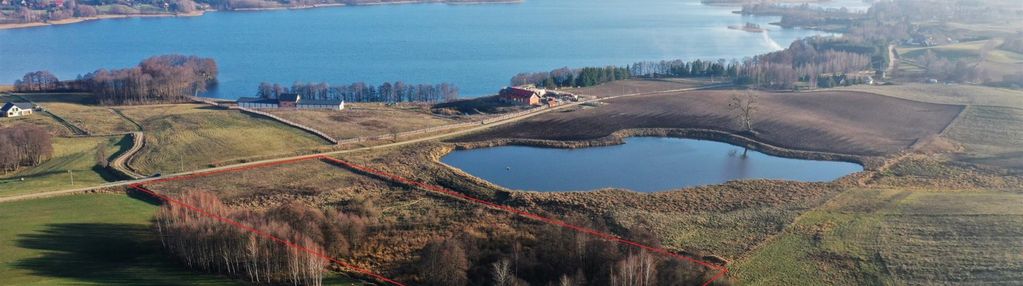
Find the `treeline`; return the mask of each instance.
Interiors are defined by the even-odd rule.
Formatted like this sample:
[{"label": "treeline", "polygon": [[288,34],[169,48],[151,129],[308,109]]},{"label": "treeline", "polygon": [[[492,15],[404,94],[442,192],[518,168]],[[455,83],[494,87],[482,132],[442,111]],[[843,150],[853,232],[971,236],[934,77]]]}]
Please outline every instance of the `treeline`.
[{"label": "treeline", "polygon": [[830,37],[812,37],[794,41],[787,49],[757,56],[743,61],[739,66],[734,80],[738,84],[751,84],[762,87],[778,89],[795,89],[800,81],[812,87],[831,87],[830,81],[821,81],[822,76],[831,79],[837,76],[849,79],[841,84],[845,85],[865,80],[858,73],[871,70],[873,49],[851,46],[841,50],[843,40]]},{"label": "treeline", "polygon": [[146,58],[135,67],[112,70],[100,69],[70,81],[61,81],[49,71],[30,72],[14,83],[16,91],[35,92],[62,91],[80,91],[93,93],[100,104],[145,104],[189,101],[189,97],[200,93],[217,84],[218,67],[213,59],[194,56],[174,55],[163,55]]},{"label": "treeline", "polygon": [[431,84],[408,84],[401,81],[388,82],[375,86],[360,82],[344,85],[330,85],[326,83],[294,83],[290,88],[279,85],[264,82],[259,85],[256,96],[261,98],[274,99],[285,93],[295,93],[301,95],[302,99],[315,100],[343,100],[347,102],[384,102],[389,103],[412,102],[444,102],[454,100],[459,97],[459,88],[451,83]]},{"label": "treeline", "polygon": [[143,60],[138,66],[124,69],[111,70],[101,69],[87,74],[68,84],[71,89],[93,92],[101,104],[144,104],[188,101],[189,97],[204,91],[217,84],[218,67],[213,59],[194,56],[174,55],[160,55]]},{"label": "treeline", "polygon": [[990,47],[986,47],[979,52],[983,55],[978,59],[951,59],[939,56],[931,50],[925,51],[921,56],[914,58],[915,62],[919,64],[924,70],[924,74],[928,79],[932,79],[944,82],[958,82],[983,83],[992,81],[990,75],[982,66],[984,59],[990,51]]},{"label": "treeline", "polygon": [[533,85],[543,88],[582,87],[635,77],[660,78],[665,77],[717,77],[730,79],[737,84],[750,85],[775,89],[793,89],[799,86],[820,87],[825,88],[839,85],[862,84],[866,79],[862,72],[871,70],[874,63],[882,60],[876,60],[871,56],[879,53],[877,47],[854,44],[839,38],[827,37],[812,37],[795,41],[785,50],[760,55],[740,61],[723,59],[715,61],[699,60],[671,60],[638,62],[626,67],[586,68],[574,70],[567,68],[556,69],[549,72],[521,73],[512,78],[511,85]]},{"label": "treeline", "polygon": [[828,26],[839,26],[844,27],[860,19],[864,18],[865,14],[851,11],[844,7],[840,8],[827,8],[808,5],[810,4],[794,5],[789,5],[774,3],[755,3],[751,4],[745,4],[739,12],[743,15],[772,16],[779,16],[782,18],[777,24],[783,27],[803,27],[828,28]]},{"label": "treeline", "polygon": [[53,152],[52,141],[52,136],[45,130],[36,126],[24,125],[14,127],[0,128],[0,167],[6,175],[9,171],[14,171],[23,166],[34,166],[39,164],[51,157]]},{"label": "treeline", "polygon": [[[247,280],[255,284],[322,285],[323,274],[331,262],[321,257],[253,234],[236,226],[219,221],[198,213],[179,204],[165,204],[156,215],[155,225],[163,246],[186,266],[200,271],[222,274]],[[302,248],[331,257],[348,257],[364,238],[367,226],[374,221],[373,212],[358,214],[348,214],[329,209],[324,211],[302,204],[294,203],[264,210],[233,209],[223,204],[215,195],[204,192],[189,192],[178,198],[182,203],[199,208],[210,214],[236,221],[281,239],[287,240]]]},{"label": "treeline", "polygon": [[48,71],[38,71],[34,72],[30,72],[26,74],[20,79],[15,81],[14,85],[15,91],[22,92],[34,92],[58,90],[64,88],[64,84],[54,75]]},{"label": "treeline", "polygon": [[[481,285],[515,286],[522,285],[595,285],[636,286],[645,285],[701,285],[712,277],[715,273],[697,264],[644,251],[634,247],[599,239],[571,230],[555,226],[547,225],[535,228],[534,233],[520,237],[496,237],[478,238],[466,236],[434,240],[422,250],[418,264],[418,271],[421,285],[441,285],[448,286]],[[637,232],[629,235],[647,245],[657,245],[657,240],[645,232]],[[729,283],[723,279],[711,285],[725,285]]]},{"label": "treeline", "polygon": [[607,66],[605,67],[587,67],[579,69],[570,69],[566,67],[547,72],[525,73],[520,73],[514,76],[511,80],[511,85],[515,86],[524,85],[534,85],[538,87],[547,88],[585,87],[597,85],[608,82],[617,80],[630,79],[632,75],[628,67],[624,67]]}]

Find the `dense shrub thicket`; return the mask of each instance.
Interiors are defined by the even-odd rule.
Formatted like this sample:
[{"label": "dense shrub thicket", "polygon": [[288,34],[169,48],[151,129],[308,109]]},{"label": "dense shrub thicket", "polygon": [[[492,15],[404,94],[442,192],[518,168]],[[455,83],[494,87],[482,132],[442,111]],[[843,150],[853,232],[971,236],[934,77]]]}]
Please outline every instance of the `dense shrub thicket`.
[{"label": "dense shrub thicket", "polygon": [[[205,272],[224,274],[244,279],[256,284],[321,285],[324,273],[330,262],[319,256],[254,234],[237,226],[222,222],[178,204],[166,204],[158,211],[155,224],[164,247],[188,267]],[[263,211],[231,208],[223,204],[215,195],[204,192],[189,192],[178,199],[183,203],[204,210],[209,214],[233,220],[278,238],[286,240],[306,250],[332,257],[344,257],[349,255],[353,246],[362,239],[368,224],[372,223],[373,217],[343,213],[329,209],[324,211],[306,205],[294,203]]]},{"label": "dense shrub thicket", "polygon": [[213,59],[194,56],[174,55],[161,55],[145,59],[135,67],[114,70],[100,69],[69,81],[61,81],[49,71],[39,71],[27,73],[22,79],[15,82],[15,90],[22,92],[70,91],[84,91],[94,93],[100,104],[144,104],[188,101],[190,96],[200,93],[217,84],[218,67]]},{"label": "dense shrub thicket", "polygon": [[19,126],[4,128],[0,128],[0,168],[5,173],[16,170],[23,166],[36,166],[52,156],[53,151],[52,140],[52,136],[45,130],[39,127],[28,125]]}]

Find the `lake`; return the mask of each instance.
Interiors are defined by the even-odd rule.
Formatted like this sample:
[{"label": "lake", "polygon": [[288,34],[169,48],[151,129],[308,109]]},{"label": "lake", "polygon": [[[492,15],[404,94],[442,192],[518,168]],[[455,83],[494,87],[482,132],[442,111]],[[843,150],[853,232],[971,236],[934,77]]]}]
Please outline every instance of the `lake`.
[{"label": "lake", "polygon": [[744,155],[744,148],[720,142],[688,139],[644,137],[632,137],[625,140],[626,144],[613,146],[573,149],[563,149],[511,146],[456,151],[443,157],[442,162],[461,169],[473,175],[511,189],[542,191],[570,191],[589,190],[612,187],[629,189],[641,192],[653,192],[709,184],[716,184],[738,179],[778,179],[813,182],[820,181],[830,181],[864,169],[860,165],[845,162],[805,160],[777,157],[751,150]]},{"label": "lake", "polygon": [[0,31],[0,82],[12,82],[28,71],[49,70],[65,80],[97,69],[133,66],[146,57],[168,53],[192,54],[216,59],[220,67],[220,86],[208,95],[216,97],[233,98],[253,95],[260,81],[276,82],[288,85],[296,81],[342,83],[361,81],[372,83],[400,80],[412,83],[455,83],[461,88],[463,97],[470,97],[496,93],[515,73],[548,70],[565,66],[624,65],[643,60],[741,58],[780,49],[798,38],[819,34],[814,31],[773,27],[767,35],[727,29],[750,21],[764,26],[779,19],[775,17],[748,17],[730,13],[739,8],[701,5],[698,0],[529,0],[518,4],[456,5],[436,4],[388,5],[245,12],[213,12],[201,17],[113,19],[73,24]]}]

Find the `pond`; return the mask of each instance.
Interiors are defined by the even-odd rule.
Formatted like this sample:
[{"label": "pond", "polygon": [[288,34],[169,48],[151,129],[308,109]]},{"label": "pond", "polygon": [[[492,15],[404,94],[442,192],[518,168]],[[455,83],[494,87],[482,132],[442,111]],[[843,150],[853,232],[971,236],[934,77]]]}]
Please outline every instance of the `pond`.
[{"label": "pond", "polygon": [[340,84],[361,81],[374,84],[398,80],[410,83],[453,83],[460,87],[463,96],[470,97],[495,93],[517,73],[548,70],[563,67],[624,65],[643,60],[742,58],[780,49],[796,39],[822,33],[814,31],[773,27],[767,35],[726,28],[750,22],[766,26],[779,17],[752,17],[732,14],[738,7],[701,5],[699,0],[528,0],[518,4],[456,5],[435,4],[385,5],[248,12],[213,12],[199,17],[115,19],[72,24],[0,31],[0,83],[10,83],[29,71],[48,70],[64,80],[102,68],[120,68],[133,66],[146,57],[167,53],[190,54],[214,58],[220,67],[220,86],[208,96],[227,98],[253,96],[259,83],[263,81],[289,85],[296,81]]},{"label": "pond", "polygon": [[461,169],[470,174],[511,189],[539,191],[574,191],[607,188],[623,188],[641,192],[654,192],[701,185],[722,183],[730,180],[745,179],[778,179],[813,182],[833,180],[864,169],[861,165],[845,162],[806,160],[778,157],[720,142],[688,139],[645,137],[632,137],[625,140],[626,144],[613,146],[573,149],[564,149],[511,146],[456,151],[442,158],[442,162]]}]

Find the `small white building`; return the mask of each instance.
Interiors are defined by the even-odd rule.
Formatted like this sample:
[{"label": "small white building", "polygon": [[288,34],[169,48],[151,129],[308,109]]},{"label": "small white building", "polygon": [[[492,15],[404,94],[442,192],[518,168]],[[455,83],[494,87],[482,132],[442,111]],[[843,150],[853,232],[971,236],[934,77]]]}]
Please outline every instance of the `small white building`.
[{"label": "small white building", "polygon": [[22,103],[6,102],[0,109],[0,117],[13,117],[29,115],[33,113],[33,105],[29,103]]}]

